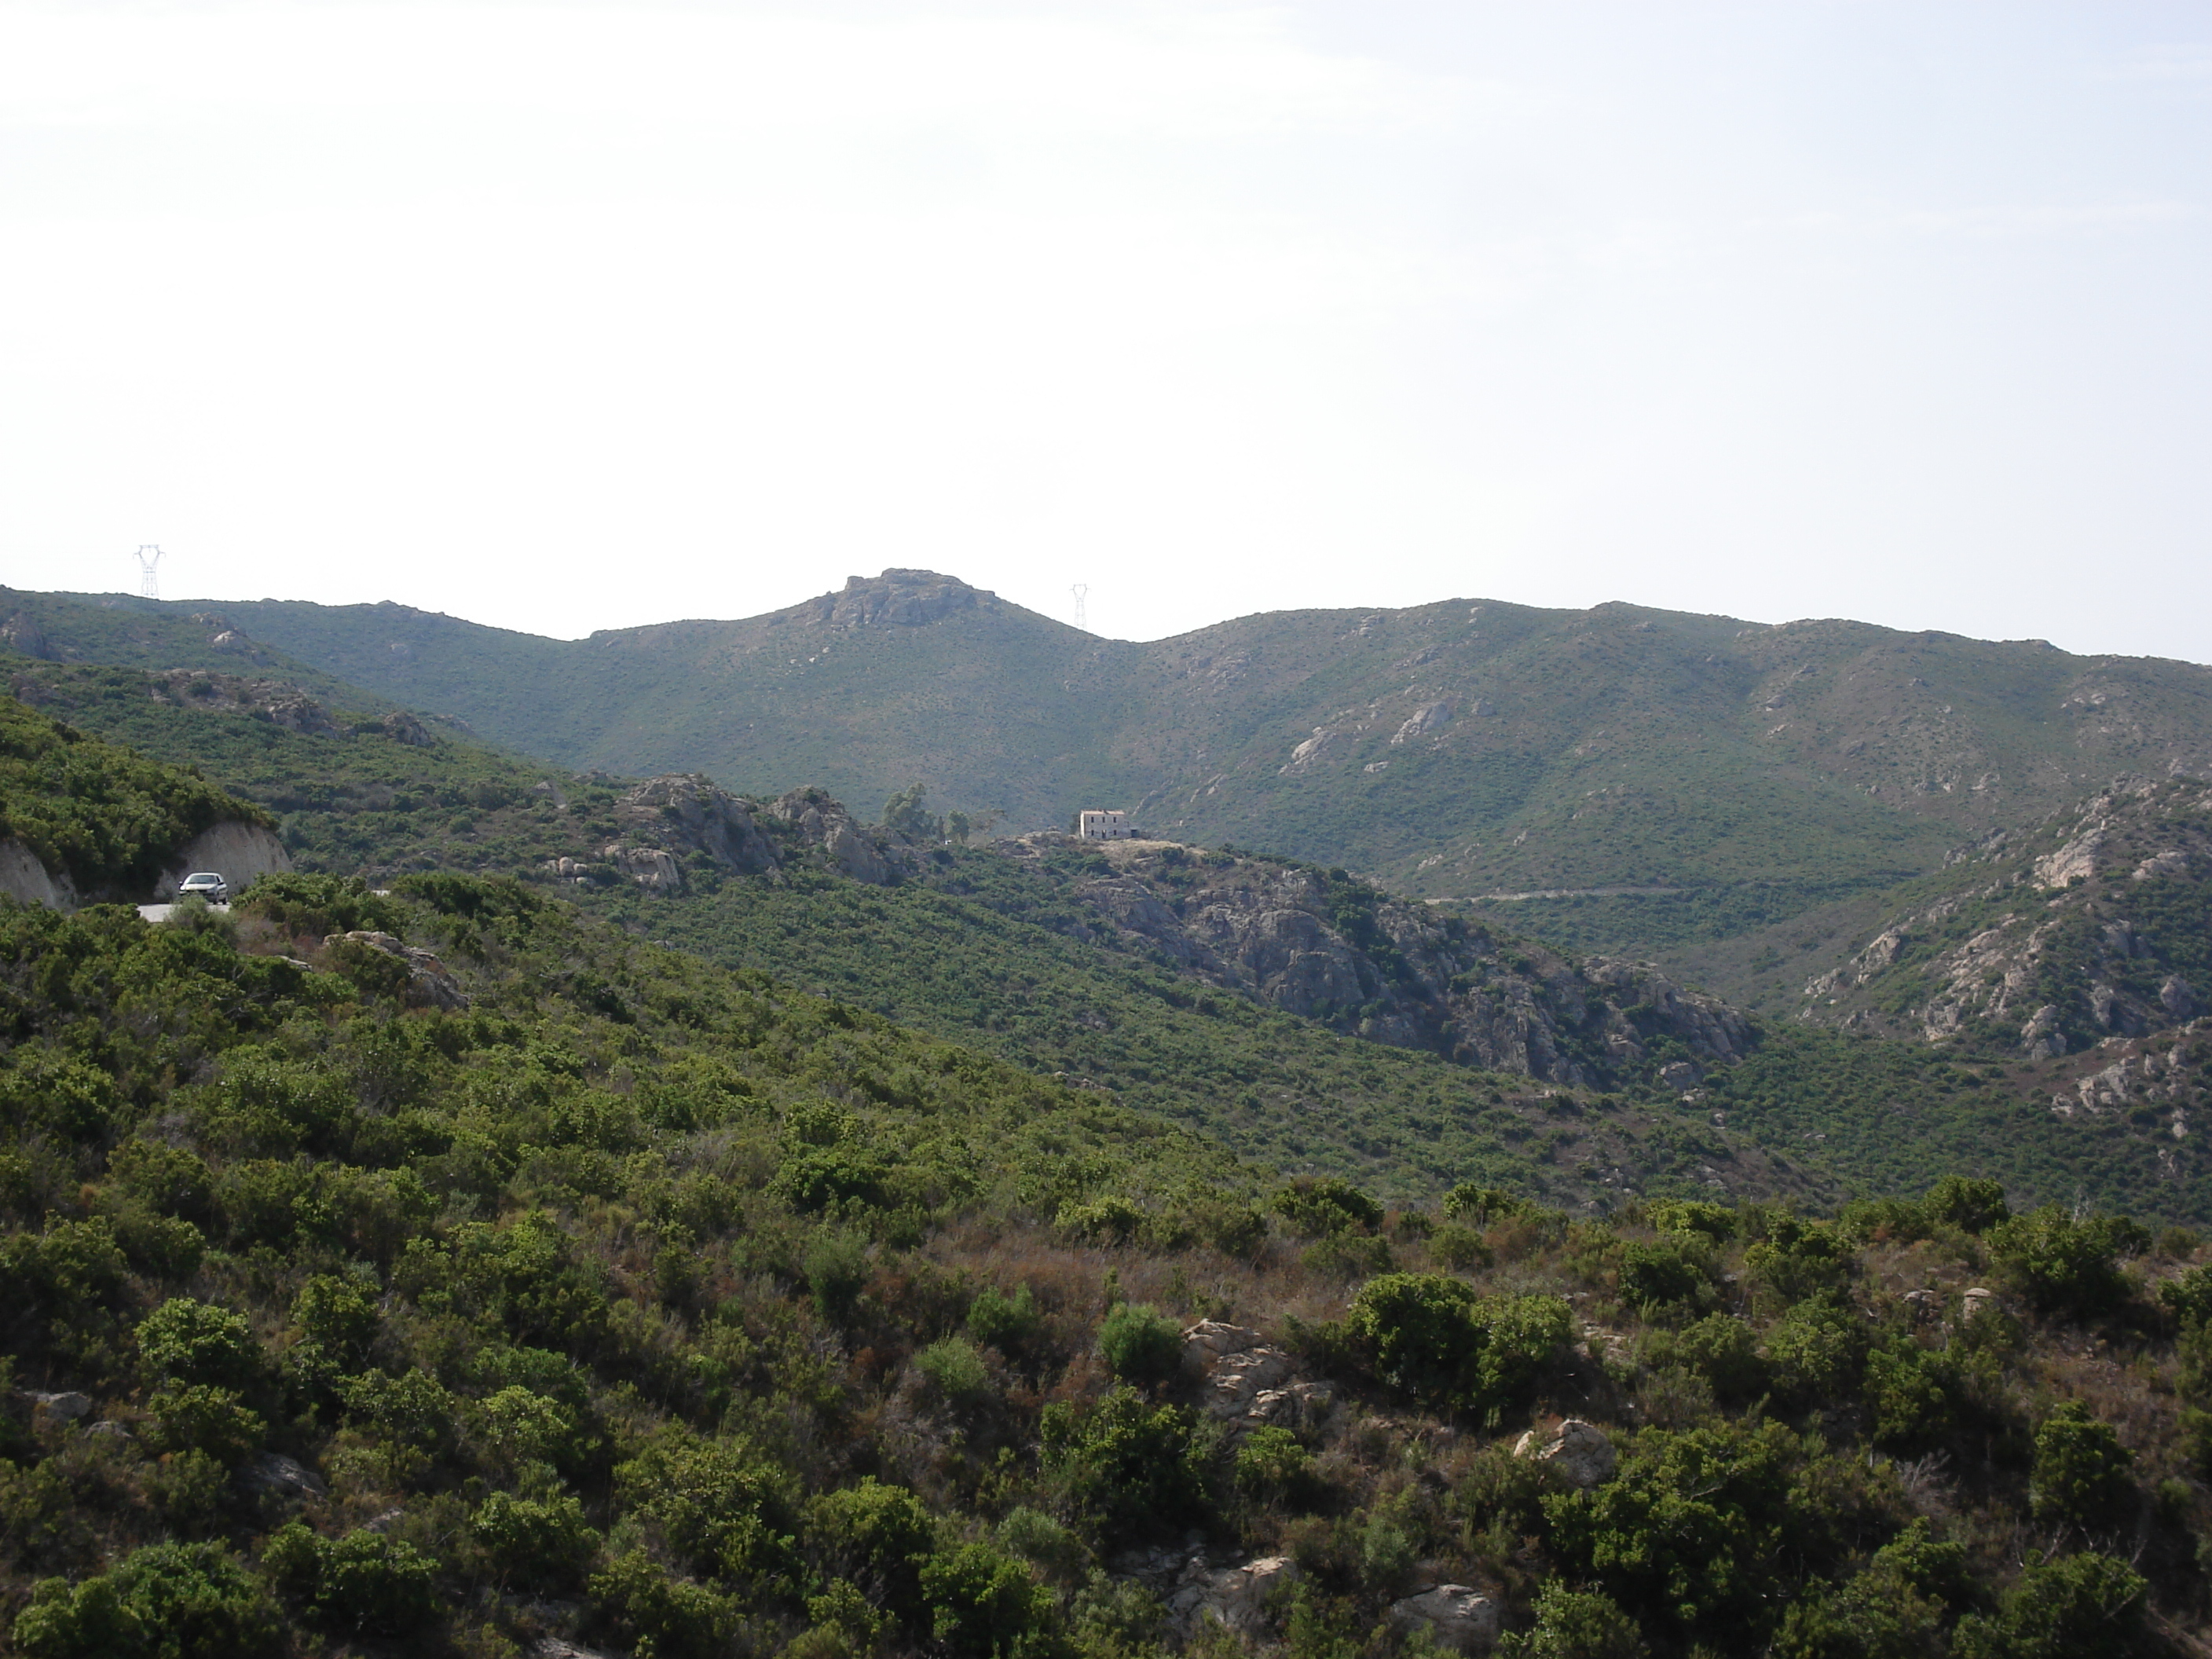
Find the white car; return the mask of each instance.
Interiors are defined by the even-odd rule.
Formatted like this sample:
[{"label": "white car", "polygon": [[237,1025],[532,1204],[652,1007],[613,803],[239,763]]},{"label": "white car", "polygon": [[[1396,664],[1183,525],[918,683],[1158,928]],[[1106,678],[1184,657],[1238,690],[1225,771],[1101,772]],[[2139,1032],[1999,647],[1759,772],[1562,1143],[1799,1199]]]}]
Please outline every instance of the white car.
[{"label": "white car", "polygon": [[189,874],[180,884],[178,892],[179,899],[198,896],[211,903],[221,904],[228,902],[230,890],[224,877],[217,872],[201,872]]}]

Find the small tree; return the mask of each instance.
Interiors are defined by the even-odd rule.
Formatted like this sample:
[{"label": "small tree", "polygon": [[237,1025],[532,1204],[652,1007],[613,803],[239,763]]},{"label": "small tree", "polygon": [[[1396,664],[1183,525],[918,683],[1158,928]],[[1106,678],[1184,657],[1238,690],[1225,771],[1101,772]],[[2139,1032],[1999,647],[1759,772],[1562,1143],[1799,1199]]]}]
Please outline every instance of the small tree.
[{"label": "small tree", "polygon": [[2076,1401],[2057,1407],[2037,1432],[2030,1489],[2031,1510],[2037,1520],[2096,1529],[2112,1526],[2122,1517],[2132,1492],[2130,1472],[2133,1460],[2110,1425],[2097,1420]]},{"label": "small tree", "polygon": [[944,839],[946,827],[943,819],[928,812],[924,804],[926,787],[919,782],[890,797],[884,805],[882,821],[885,828],[913,840],[933,842]]},{"label": "small tree", "polygon": [[1182,1356],[1181,1332],[1174,1322],[1146,1304],[1122,1303],[1109,1310],[1098,1334],[1100,1352],[1116,1378],[1142,1386],[1166,1380],[1175,1373]]}]

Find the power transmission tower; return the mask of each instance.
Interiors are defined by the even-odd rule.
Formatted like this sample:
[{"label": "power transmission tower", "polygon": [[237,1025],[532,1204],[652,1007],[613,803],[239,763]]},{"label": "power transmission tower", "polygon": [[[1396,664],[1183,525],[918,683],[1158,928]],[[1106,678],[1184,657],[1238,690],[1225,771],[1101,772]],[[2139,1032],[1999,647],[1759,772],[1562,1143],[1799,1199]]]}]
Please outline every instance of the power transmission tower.
[{"label": "power transmission tower", "polygon": [[1072,586],[1071,590],[1074,602],[1074,625],[1079,630],[1087,631],[1086,604],[1088,589],[1086,584],[1078,583]]},{"label": "power transmission tower", "polygon": [[157,568],[163,553],[157,545],[143,544],[137,549],[137,556],[142,567],[141,595],[148,599],[159,599],[159,589]]}]

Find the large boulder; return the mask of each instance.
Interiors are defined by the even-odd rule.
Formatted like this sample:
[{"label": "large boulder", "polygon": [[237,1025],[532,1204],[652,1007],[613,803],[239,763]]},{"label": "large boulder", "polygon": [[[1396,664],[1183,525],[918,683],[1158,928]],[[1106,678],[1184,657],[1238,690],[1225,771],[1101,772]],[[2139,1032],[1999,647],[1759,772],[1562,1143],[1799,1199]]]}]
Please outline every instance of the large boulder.
[{"label": "large boulder", "polygon": [[1611,1479],[1618,1465],[1618,1453],[1610,1440],[1597,1426],[1580,1419],[1566,1419],[1547,1431],[1528,1431],[1516,1444],[1513,1455],[1551,1465],[1575,1486],[1586,1489],[1598,1486]]},{"label": "large boulder", "polygon": [[667,850],[656,847],[615,844],[602,848],[600,858],[639,885],[655,891],[676,892],[685,885],[680,865]]},{"label": "large boulder", "polygon": [[1170,1626],[1181,1635],[1193,1635],[1211,1621],[1239,1633],[1255,1632],[1266,1624],[1269,1601],[1275,1592],[1290,1585],[1299,1576],[1297,1564],[1286,1556],[1261,1558],[1240,1565],[1210,1571],[1196,1561],[1165,1600]]},{"label": "large boulder", "polygon": [[1200,1322],[1183,1331],[1183,1365],[1201,1381],[1200,1405],[1208,1413],[1241,1432],[1265,1424],[1289,1427],[1314,1419],[1328,1410],[1334,1393],[1327,1385],[1297,1380],[1292,1357],[1283,1348],[1267,1344],[1255,1330],[1210,1320]]},{"label": "large boulder", "polygon": [[1395,1628],[1406,1634],[1425,1633],[1437,1644],[1465,1653],[1486,1652],[1496,1644],[1499,1632],[1499,1611],[1496,1603],[1471,1586],[1442,1583],[1394,1603],[1389,1610],[1389,1620]]}]

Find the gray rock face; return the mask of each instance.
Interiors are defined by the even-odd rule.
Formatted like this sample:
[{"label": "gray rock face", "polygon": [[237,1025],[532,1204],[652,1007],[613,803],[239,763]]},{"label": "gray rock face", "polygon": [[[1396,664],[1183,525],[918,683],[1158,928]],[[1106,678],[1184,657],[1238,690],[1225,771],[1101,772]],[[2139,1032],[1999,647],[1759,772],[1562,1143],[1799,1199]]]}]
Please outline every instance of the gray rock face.
[{"label": "gray rock face", "polygon": [[856,823],[844,806],[817,788],[789,792],[767,809],[767,814],[788,824],[799,842],[822,848],[836,868],[855,879],[880,886],[896,879],[895,869],[884,849],[892,838],[871,833]]},{"label": "gray rock face", "polygon": [[[1701,1069],[1733,1063],[1748,1045],[1746,1019],[1720,1000],[1684,989],[1647,965],[1599,957],[1579,964],[1534,947],[1509,966],[1487,933],[1448,923],[1427,906],[1385,899],[1373,905],[1374,948],[1363,948],[1340,929],[1337,896],[1321,872],[1258,860],[1192,860],[1183,849],[1163,843],[1130,843],[1105,849],[1114,871],[1081,884],[1075,893],[1106,925],[1148,944],[1187,973],[1290,1012],[1394,1046],[1427,1048],[1455,1060],[1569,1085],[1601,1083],[1644,1061],[1645,1034],[1625,1012],[1639,1006],[1657,1013],[1660,1030],[1683,1042]],[[1387,971],[1377,957],[1382,946],[1395,961]]]},{"label": "gray rock face", "polygon": [[889,568],[874,579],[852,575],[842,592],[820,596],[800,609],[808,622],[834,628],[917,627],[938,623],[965,611],[994,611],[1000,604],[995,595],[939,573],[916,569]]},{"label": "gray rock face", "polygon": [[[1974,870],[1976,881],[1892,922],[1854,959],[1807,982],[1805,1018],[1869,1030],[1906,1028],[1929,1042],[1955,1038],[1984,1021],[2019,1030],[2021,1051],[2029,1060],[2052,1060],[2094,1044],[2167,1032],[2203,1015],[2203,999],[2168,958],[2176,945],[2159,908],[2135,895],[2136,882],[2195,883],[2212,864],[2212,795],[2197,781],[2124,781],[2035,832],[1986,836],[1948,861]],[[1997,912],[1990,924],[1967,933],[1960,919],[1991,900]],[[2056,1002],[2045,1000],[2057,982],[2071,987]]]},{"label": "gray rock face", "polygon": [[1581,1419],[1567,1419],[1547,1433],[1530,1430],[1515,1445],[1514,1456],[1549,1464],[1577,1488],[1589,1489],[1611,1479],[1618,1465],[1618,1453],[1607,1437],[1595,1425]]},{"label": "gray rock face", "polygon": [[1471,1586],[1442,1583],[1394,1603],[1389,1611],[1391,1624],[1407,1635],[1424,1632],[1440,1644],[1464,1653],[1486,1652],[1496,1644],[1499,1632],[1499,1614],[1497,1604]]},{"label": "gray rock face", "polygon": [[293,867],[289,854],[274,832],[262,826],[234,822],[218,823],[194,837],[172,858],[155,889],[155,902],[173,900],[184,877],[197,871],[216,871],[227,878],[234,895],[262,875],[289,871]]},{"label": "gray rock face", "polygon": [[760,873],[775,868],[775,856],[745,803],[699,774],[665,775],[651,779],[625,793],[617,804],[616,816],[631,840],[649,839],[676,854],[702,852],[726,870],[742,874]]},{"label": "gray rock face", "polygon": [[89,1413],[93,1403],[88,1395],[77,1392],[44,1393],[29,1391],[26,1395],[33,1403],[35,1411],[58,1421],[76,1421]]},{"label": "gray rock face", "polygon": [[66,873],[50,872],[26,844],[15,839],[0,841],[0,891],[27,904],[38,904],[55,910],[68,911],[76,908],[78,896]]},{"label": "gray rock face", "polygon": [[1218,1623],[1239,1634],[1259,1632],[1266,1625],[1269,1597],[1296,1581],[1299,1569],[1288,1557],[1260,1558],[1240,1565],[1207,1571],[1199,1558],[1164,1599],[1170,1624],[1179,1635],[1191,1636],[1209,1622]]},{"label": "gray rock face", "polygon": [[237,1470],[239,1482],[252,1490],[289,1499],[319,1498],[326,1495],[328,1487],[319,1476],[292,1458],[272,1452],[262,1452]]},{"label": "gray rock face", "polygon": [[1389,740],[1391,746],[1402,745],[1443,727],[1451,719],[1452,705],[1448,702],[1436,702],[1421,706],[1401,726]]},{"label": "gray rock face", "polygon": [[1265,1424],[1288,1427],[1317,1420],[1334,1401],[1329,1387],[1297,1379],[1293,1358],[1285,1349],[1266,1344],[1255,1330],[1206,1320],[1184,1331],[1183,1366],[1201,1379],[1200,1405],[1206,1413],[1240,1433]]},{"label": "gray rock face", "polygon": [[[671,854],[661,848],[615,844],[602,848],[599,857],[637,884],[652,890],[665,892],[679,891],[685,884],[680,866]],[[561,864],[574,863],[564,859]]]},{"label": "gray rock face", "polygon": [[408,746],[426,748],[434,746],[437,739],[414,714],[401,711],[388,715],[374,728],[391,739]]}]

